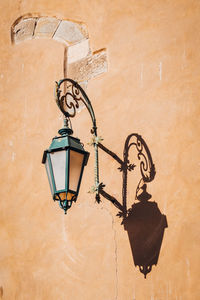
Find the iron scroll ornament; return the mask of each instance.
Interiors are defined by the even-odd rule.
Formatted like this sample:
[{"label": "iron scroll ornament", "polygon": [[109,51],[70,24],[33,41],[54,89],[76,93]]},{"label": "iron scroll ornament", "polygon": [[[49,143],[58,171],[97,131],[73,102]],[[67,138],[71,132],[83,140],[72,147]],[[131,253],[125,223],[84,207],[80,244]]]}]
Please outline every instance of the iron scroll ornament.
[{"label": "iron scroll ornament", "polygon": [[[96,119],[92,105],[87,95],[81,86],[75,81],[71,79],[67,78],[65,78],[56,83],[55,96],[56,102],[59,108],[65,116],[67,118],[71,118],[75,117],[77,109],[79,108],[79,102],[83,102],[86,107],[88,110],[92,120],[93,125],[92,129],[92,133],[95,133],[96,136],[97,134]],[[65,86],[66,90],[67,91],[62,93],[62,91],[60,88],[63,83],[68,85]]]},{"label": "iron scroll ornament", "polygon": [[[91,188],[91,192],[96,192],[96,200],[99,204],[100,200],[99,189],[100,189],[99,176],[99,170],[98,147],[98,143],[100,139],[97,135],[96,117],[90,100],[85,92],[81,86],[75,81],[69,78],[65,78],[56,83],[55,92],[55,99],[58,106],[61,111],[64,115],[67,121],[76,116],[77,110],[79,109],[81,101],[85,105],[90,115],[92,121],[92,125],[91,132],[93,135],[92,143],[94,147],[95,153],[95,166],[94,170],[95,180],[94,186]],[[64,91],[61,90],[62,83],[64,86]]]}]

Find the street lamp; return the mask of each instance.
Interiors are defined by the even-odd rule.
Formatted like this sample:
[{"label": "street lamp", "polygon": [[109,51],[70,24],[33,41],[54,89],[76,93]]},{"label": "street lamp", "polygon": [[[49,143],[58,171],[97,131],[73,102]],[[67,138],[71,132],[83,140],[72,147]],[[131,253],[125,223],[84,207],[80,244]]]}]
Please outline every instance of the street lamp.
[{"label": "street lamp", "polygon": [[[100,194],[119,209],[117,216],[121,217],[124,228],[127,231],[134,261],[135,266],[139,266],[140,271],[144,274],[145,278],[152,268],[152,266],[157,264],[165,228],[168,226],[166,216],[161,213],[156,202],[149,201],[151,196],[147,191],[147,183],[151,182],[154,178],[156,173],[151,154],[147,145],[143,138],[135,132],[128,136],[125,142],[123,154],[123,159],[100,143],[101,138],[97,136],[96,118],[91,103],[86,94],[79,84],[71,79],[63,79],[56,83],[55,97],[57,105],[64,115],[64,127],[58,131],[59,136],[54,137],[49,148],[44,151],[42,163],[45,164],[51,191],[54,200],[59,202],[61,208],[66,212],[77,199],[79,191],[84,168],[88,161],[89,153],[85,151],[79,139],[72,136],[73,130],[68,125],[71,118],[75,116],[81,102],[85,105],[92,119],[92,127],[91,132],[93,135],[92,143],[95,151],[95,183],[90,192],[96,192],[96,202],[100,202]],[[122,173],[122,203],[109,194],[104,189],[105,185],[99,182],[98,146],[120,164],[119,169]],[[131,208],[127,208],[127,184],[128,172],[132,171],[137,166],[129,161],[129,151],[133,146],[137,153],[141,177],[137,186],[135,199],[139,202],[133,204]],[[61,89],[61,84],[65,85],[63,91]]]},{"label": "street lamp", "polygon": [[[71,79],[63,79],[56,83],[55,98],[59,108],[64,115],[64,127],[58,131],[59,136],[54,137],[50,146],[49,149],[45,150],[43,156],[42,163],[45,164],[47,174],[52,195],[54,201],[58,201],[61,208],[66,212],[77,199],[80,187],[83,171],[87,163],[89,156],[89,152],[85,151],[82,144],[79,139],[72,136],[73,130],[68,127],[70,117],[74,117],[76,115],[76,111],[79,107],[79,102],[82,101],[87,108],[92,118],[93,126],[91,131],[94,136],[94,140],[97,141],[97,131],[95,115],[90,101],[84,91],[79,84]],[[94,142],[95,154],[95,184],[92,191],[96,191],[96,198],[99,202],[99,196],[98,153],[97,143]],[[60,89],[62,83],[67,91],[63,93]]]}]

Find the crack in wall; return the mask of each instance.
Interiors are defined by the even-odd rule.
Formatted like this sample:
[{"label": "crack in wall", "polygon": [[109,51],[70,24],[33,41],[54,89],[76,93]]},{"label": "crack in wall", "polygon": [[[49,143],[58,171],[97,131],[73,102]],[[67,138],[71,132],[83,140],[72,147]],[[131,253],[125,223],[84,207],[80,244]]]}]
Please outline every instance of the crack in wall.
[{"label": "crack in wall", "polygon": [[116,287],[115,298],[113,299],[117,300],[118,298],[118,263],[117,248],[116,232],[116,231],[114,227],[114,218],[110,211],[106,208],[104,207],[100,208],[106,210],[111,217],[112,223],[113,236],[114,240],[115,252],[115,261],[116,269],[115,267],[116,281]]},{"label": "crack in wall", "polygon": [[[105,210],[111,218],[111,220],[112,224],[111,224],[113,232],[114,243],[115,263],[115,277],[116,275],[115,293],[114,300],[117,300],[118,298],[118,281],[119,283],[118,276],[118,257],[117,253],[118,249],[117,248],[116,231],[114,227],[114,218],[112,214],[107,208],[102,206],[100,209],[103,210]],[[82,205],[83,207],[83,203],[77,203],[77,206],[81,207]],[[95,207],[93,205],[95,204],[89,204],[91,205],[86,204],[91,208]]]}]

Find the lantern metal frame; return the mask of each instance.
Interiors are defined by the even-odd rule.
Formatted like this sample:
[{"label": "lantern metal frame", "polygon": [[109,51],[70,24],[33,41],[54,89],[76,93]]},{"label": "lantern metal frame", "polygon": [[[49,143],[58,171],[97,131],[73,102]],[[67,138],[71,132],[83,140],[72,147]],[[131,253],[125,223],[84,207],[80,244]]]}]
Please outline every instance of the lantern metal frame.
[{"label": "lantern metal frame", "polygon": [[[89,152],[85,151],[82,144],[81,144],[79,139],[74,137],[70,136],[73,131],[66,126],[57,132],[62,136],[54,137],[50,146],[49,149],[45,150],[43,156],[42,163],[45,164],[48,178],[52,195],[54,201],[58,201],[61,208],[66,212],[71,206],[72,202],[76,202],[79,191],[83,173],[84,167],[86,166],[89,156]],[[59,152],[64,151],[65,161],[64,184],[64,188],[60,189],[57,187],[53,164],[52,160],[51,153]],[[82,160],[80,167],[80,174],[77,182],[76,189],[74,190],[70,188],[70,182],[71,178],[70,177],[71,151],[82,154],[83,155]],[[59,196],[63,193],[65,193],[65,199],[63,199]],[[68,197],[70,193],[71,198]]]},{"label": "lantern metal frame", "polygon": [[[68,135],[72,133],[72,132],[69,128],[65,127],[67,128],[63,128],[58,132],[63,135],[54,137],[51,145],[49,149],[44,151],[42,162],[44,165],[47,161],[46,170],[48,165],[49,170],[47,170],[47,173],[53,198],[56,201],[60,201],[60,205],[61,205],[63,209],[63,202],[60,197],[60,193],[70,193],[74,195],[71,201],[77,202],[76,201],[79,192],[84,166],[86,166],[89,156],[89,152],[85,151],[82,146],[79,139]],[[66,158],[65,181],[65,189],[57,189],[56,184],[55,175],[53,169],[52,160],[50,154],[52,153],[59,152],[61,151],[65,151]],[[70,189],[70,176],[69,172],[70,168],[70,159],[71,161],[70,155],[71,151],[82,154],[83,158],[81,169],[81,171],[77,185],[76,191]],[[71,145],[71,139],[74,143],[74,145]]]}]

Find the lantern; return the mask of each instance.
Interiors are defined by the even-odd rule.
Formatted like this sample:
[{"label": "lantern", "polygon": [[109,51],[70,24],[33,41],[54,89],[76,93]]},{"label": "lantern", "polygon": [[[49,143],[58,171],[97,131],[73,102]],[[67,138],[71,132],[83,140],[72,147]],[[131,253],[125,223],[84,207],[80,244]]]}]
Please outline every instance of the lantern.
[{"label": "lantern", "polygon": [[42,163],[45,164],[48,178],[52,195],[54,201],[59,201],[60,207],[66,212],[71,206],[73,202],[76,202],[81,182],[83,172],[84,168],[88,161],[89,153],[84,150],[83,146],[78,138],[74,138],[74,137],[70,135],[74,132],[70,128],[66,127],[59,130],[58,133],[61,135],[54,137],[50,146],[49,149],[45,150],[43,156]]}]

